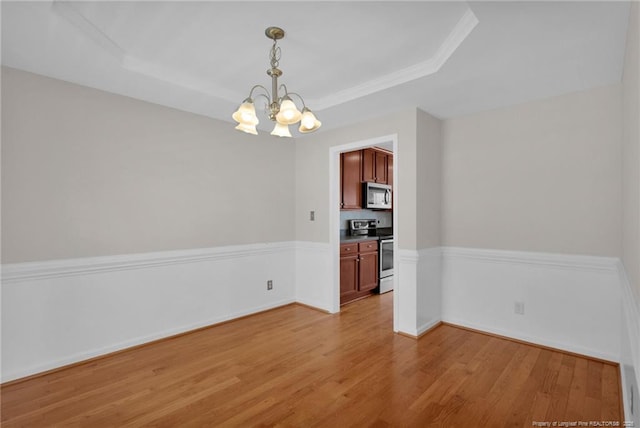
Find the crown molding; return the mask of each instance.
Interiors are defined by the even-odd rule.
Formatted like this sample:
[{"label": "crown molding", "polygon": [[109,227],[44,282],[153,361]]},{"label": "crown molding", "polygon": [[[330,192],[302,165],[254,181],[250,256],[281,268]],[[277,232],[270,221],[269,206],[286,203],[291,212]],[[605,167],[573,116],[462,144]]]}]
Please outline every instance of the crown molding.
[{"label": "crown molding", "polygon": [[467,5],[467,10],[449,34],[438,50],[431,58],[419,63],[368,81],[362,84],[333,93],[318,99],[310,99],[308,104],[314,106],[314,111],[318,111],[341,104],[411,81],[436,73],[450,57],[477,25],[479,21],[471,9]]},{"label": "crown molding", "polygon": [[229,90],[212,82],[192,76],[182,71],[147,61],[129,53],[78,11],[68,0],[53,0],[52,6],[53,10],[82,32],[86,36],[97,44],[108,53],[126,70],[152,79],[161,81],[191,91],[200,93],[234,103],[238,103],[244,96],[238,92]]},{"label": "crown molding", "polygon": [[[52,4],[53,10],[77,28],[117,60],[123,69],[152,79],[162,81],[180,88],[196,92],[233,103],[238,103],[247,95],[237,91],[233,91],[209,81],[202,79],[180,70],[144,60],[126,51],[74,7],[72,2],[64,0],[53,0]],[[450,57],[477,25],[479,21],[467,4],[467,9],[433,56],[419,63],[370,80],[361,84],[332,93],[317,99],[309,99],[308,104],[314,106],[314,111],[318,111],[341,104],[414,80],[436,73]]]}]

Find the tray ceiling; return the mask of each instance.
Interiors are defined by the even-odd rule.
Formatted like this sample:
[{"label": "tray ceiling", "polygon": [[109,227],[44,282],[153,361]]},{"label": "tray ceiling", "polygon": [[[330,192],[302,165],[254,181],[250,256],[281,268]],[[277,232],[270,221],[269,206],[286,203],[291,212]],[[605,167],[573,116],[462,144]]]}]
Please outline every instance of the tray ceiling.
[{"label": "tray ceiling", "polygon": [[70,2],[57,0],[44,2],[2,2],[2,64],[13,67],[229,121],[230,115],[254,84],[270,85],[266,72],[271,41],[264,36],[264,29],[272,24],[284,28],[287,34],[279,43],[282,53],[280,68],[285,72],[280,80],[292,91],[300,93],[325,124],[325,129],[410,107],[419,107],[441,118],[451,117],[620,81],[629,7],[628,3],[568,2],[374,2],[151,2]]}]

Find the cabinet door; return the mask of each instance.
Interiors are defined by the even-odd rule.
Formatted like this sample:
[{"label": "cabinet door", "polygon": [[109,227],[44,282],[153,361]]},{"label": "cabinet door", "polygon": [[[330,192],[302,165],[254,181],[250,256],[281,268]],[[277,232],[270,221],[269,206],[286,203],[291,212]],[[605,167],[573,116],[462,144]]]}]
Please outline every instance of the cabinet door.
[{"label": "cabinet door", "polygon": [[378,252],[373,252],[370,253],[359,254],[359,290],[364,291],[371,290],[378,286]]},{"label": "cabinet door", "polygon": [[393,186],[393,155],[387,155],[387,183],[388,185]]},{"label": "cabinet door", "polygon": [[357,254],[352,255],[342,256],[340,259],[340,300],[341,304],[346,302],[352,299],[354,294],[358,293],[358,267],[359,263]]},{"label": "cabinet door", "polygon": [[375,182],[375,151],[372,149],[363,149],[362,152],[362,182]]},{"label": "cabinet door", "polygon": [[378,183],[387,184],[388,179],[387,176],[388,172],[387,171],[387,159],[388,155],[386,153],[375,151],[375,181]]},{"label": "cabinet door", "polygon": [[360,178],[361,178],[361,151],[341,153],[341,188],[342,194],[341,209],[362,209],[362,190]]}]

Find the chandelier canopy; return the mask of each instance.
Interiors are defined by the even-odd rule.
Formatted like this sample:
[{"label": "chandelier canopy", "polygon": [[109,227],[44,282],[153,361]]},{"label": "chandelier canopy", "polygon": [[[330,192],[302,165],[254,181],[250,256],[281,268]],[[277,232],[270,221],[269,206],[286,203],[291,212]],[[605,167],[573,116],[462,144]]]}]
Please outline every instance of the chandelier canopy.
[{"label": "chandelier canopy", "polygon": [[[288,126],[300,122],[298,130],[302,133],[312,132],[320,128],[321,124],[310,109],[306,107],[304,100],[298,93],[289,92],[284,84],[278,85],[278,78],[284,73],[278,68],[281,52],[276,40],[282,39],[286,33],[280,27],[268,27],[265,31],[265,35],[274,41],[270,51],[270,62],[271,68],[266,71],[272,80],[272,94],[262,85],[253,85],[249,95],[231,116],[238,124],[235,129],[252,134],[257,135],[256,126],[259,122],[255,109],[253,98],[254,91],[260,89],[261,91],[256,93],[256,97],[261,96],[267,100],[267,111],[269,119],[275,122],[275,126],[271,134],[282,137],[292,137]],[[299,99],[303,107],[302,111],[299,111],[291,96]],[[278,91],[282,91],[283,96],[279,96]]]}]

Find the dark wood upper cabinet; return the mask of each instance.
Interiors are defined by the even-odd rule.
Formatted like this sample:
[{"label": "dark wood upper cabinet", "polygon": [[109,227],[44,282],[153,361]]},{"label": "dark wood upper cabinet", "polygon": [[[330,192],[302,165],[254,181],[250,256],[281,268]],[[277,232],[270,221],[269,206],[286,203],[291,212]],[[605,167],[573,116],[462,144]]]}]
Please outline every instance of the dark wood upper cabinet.
[{"label": "dark wood upper cabinet", "polygon": [[341,210],[349,210],[362,209],[362,182],[373,182],[391,185],[393,184],[393,154],[384,150],[373,148],[366,149],[343,153],[340,156]]},{"label": "dark wood upper cabinet", "polygon": [[374,182],[384,184],[388,184],[388,177],[389,159],[390,155],[392,163],[392,156],[388,152],[373,148],[362,150],[363,154],[362,159],[363,164],[362,169],[362,182]]},{"label": "dark wood upper cabinet", "polygon": [[393,186],[393,155],[389,154],[387,158],[387,184],[391,186]]},{"label": "dark wood upper cabinet", "polygon": [[362,152],[362,182],[375,182],[376,177],[375,176],[376,171],[375,170],[376,165],[375,152],[373,149],[363,149]]},{"label": "dark wood upper cabinet", "polygon": [[361,151],[341,153],[341,209],[362,209],[362,203],[361,168],[362,163],[361,159],[362,155]]}]

